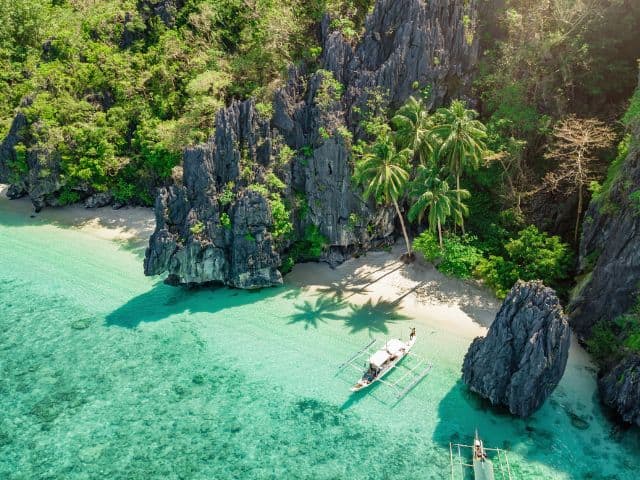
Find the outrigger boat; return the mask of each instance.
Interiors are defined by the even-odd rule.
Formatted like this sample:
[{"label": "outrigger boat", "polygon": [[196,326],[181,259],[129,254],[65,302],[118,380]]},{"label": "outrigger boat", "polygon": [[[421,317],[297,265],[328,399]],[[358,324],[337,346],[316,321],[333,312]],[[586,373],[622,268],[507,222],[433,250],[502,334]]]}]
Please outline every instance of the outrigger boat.
[{"label": "outrigger boat", "polygon": [[473,458],[473,464],[474,476],[476,480],[495,480],[494,474],[493,463],[488,459],[483,442],[479,437],[477,430],[476,430],[475,434]]},{"label": "outrigger boat", "polygon": [[[450,444],[451,474],[451,480],[466,479],[465,473],[466,469],[473,469],[474,480],[495,480],[494,463],[488,457],[487,451],[494,453],[494,460],[497,464],[498,472],[500,480],[512,480],[512,476],[508,458],[506,451],[495,448],[486,448],[476,429],[473,445]],[[465,448],[472,450],[472,464],[464,462],[462,452]],[[454,451],[457,451],[457,457],[454,461]]]},{"label": "outrigger boat", "polygon": [[[378,341],[374,340],[338,367],[341,369],[348,365],[362,372],[362,368],[356,365],[356,360],[365,355],[369,356],[365,365],[366,369],[357,383],[350,388],[353,393],[366,389],[375,383],[380,382],[392,387],[396,392],[399,399],[410,391],[419,381],[427,375],[432,368],[432,364],[410,352],[416,341],[415,329],[413,329],[407,342],[397,339],[390,339],[379,349],[372,353],[372,349]],[[394,383],[383,380],[386,375],[397,366],[401,360],[409,355],[417,359],[414,365],[405,367],[405,374]],[[408,384],[403,384],[408,380]]]},{"label": "outrigger boat", "polygon": [[417,337],[413,336],[408,342],[403,342],[398,339],[392,339],[386,342],[383,347],[374,353],[368,360],[368,369],[363,373],[362,378],[350,389],[353,393],[364,389],[379,381],[405,357],[411,349],[415,343]]}]

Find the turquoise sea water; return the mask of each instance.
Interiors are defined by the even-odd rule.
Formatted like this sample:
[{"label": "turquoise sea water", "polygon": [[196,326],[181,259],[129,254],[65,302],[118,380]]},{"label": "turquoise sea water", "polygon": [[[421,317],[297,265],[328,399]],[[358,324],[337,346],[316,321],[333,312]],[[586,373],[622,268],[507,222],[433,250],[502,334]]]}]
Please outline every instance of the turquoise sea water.
[{"label": "turquoise sea water", "polygon": [[139,249],[96,238],[78,230],[60,228],[0,211],[0,479],[450,479],[448,442],[469,442],[477,427],[488,445],[509,449],[515,479],[637,479],[640,444],[635,432],[625,432],[607,420],[596,402],[593,372],[580,358],[572,358],[563,382],[543,408],[529,420],[517,420],[488,408],[459,385],[459,370],[468,341],[437,330],[423,332],[415,349],[436,363],[432,374],[398,403],[383,385],[356,396],[349,395],[352,372],[336,375],[336,365],[372,337],[405,336],[412,320],[393,312],[358,307],[290,287],[250,293],[225,289],[188,291],[167,286],[143,276]]}]

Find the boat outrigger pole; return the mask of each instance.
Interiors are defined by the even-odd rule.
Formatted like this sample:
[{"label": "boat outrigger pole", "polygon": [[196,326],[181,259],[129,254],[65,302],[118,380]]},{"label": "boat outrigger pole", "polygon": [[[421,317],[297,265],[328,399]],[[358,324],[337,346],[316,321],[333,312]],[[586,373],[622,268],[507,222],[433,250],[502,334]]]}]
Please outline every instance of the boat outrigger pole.
[{"label": "boat outrigger pole", "polygon": [[[351,392],[357,392],[367,388],[377,382],[383,383],[395,390],[398,399],[402,398],[426,376],[432,368],[432,364],[426,360],[410,352],[416,341],[416,335],[415,328],[412,328],[407,342],[397,339],[390,339],[382,347],[375,351],[371,348],[378,342],[373,340],[353,355],[346,361],[339,365],[339,371],[349,365],[361,373],[361,379],[351,388]],[[405,369],[404,373],[395,383],[382,379],[392,371],[396,366]],[[363,356],[367,356],[366,370],[362,373],[362,367],[355,362]],[[410,357],[417,360],[417,362],[400,364],[401,360],[406,357]]]}]

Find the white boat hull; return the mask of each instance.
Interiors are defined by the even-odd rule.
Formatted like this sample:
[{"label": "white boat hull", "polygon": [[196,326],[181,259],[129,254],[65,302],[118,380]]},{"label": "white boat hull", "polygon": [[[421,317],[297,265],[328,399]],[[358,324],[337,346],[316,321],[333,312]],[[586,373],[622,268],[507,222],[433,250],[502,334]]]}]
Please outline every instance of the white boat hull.
[{"label": "white boat hull", "polygon": [[388,363],[371,381],[365,381],[366,371],[361,380],[352,387],[350,388],[351,392],[357,392],[366,389],[383,378],[388,373],[408,354],[415,343],[416,339],[415,336],[407,342],[403,342],[406,347],[398,353],[396,358]]}]

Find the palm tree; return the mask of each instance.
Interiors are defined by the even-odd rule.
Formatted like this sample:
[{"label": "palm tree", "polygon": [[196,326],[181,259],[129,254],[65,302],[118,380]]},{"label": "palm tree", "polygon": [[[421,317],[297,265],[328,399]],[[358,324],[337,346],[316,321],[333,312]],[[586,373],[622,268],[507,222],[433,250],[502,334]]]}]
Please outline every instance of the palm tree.
[{"label": "palm tree", "polygon": [[365,186],[364,193],[365,200],[373,196],[377,202],[386,205],[393,205],[399,218],[409,257],[412,255],[412,249],[402,214],[398,205],[398,201],[403,194],[409,178],[407,167],[413,155],[413,151],[407,148],[398,150],[389,134],[382,134],[371,147],[360,159],[357,163],[354,175],[356,182]]},{"label": "palm tree", "polygon": [[421,221],[427,211],[428,213],[429,230],[435,233],[437,228],[440,247],[443,247],[442,227],[449,217],[453,215],[456,224],[462,224],[463,216],[468,214],[468,208],[461,200],[470,197],[470,193],[463,189],[450,189],[448,182],[441,178],[440,172],[432,168],[419,166],[416,180],[412,185],[411,194],[415,200],[408,213],[409,221]]},{"label": "palm tree", "polygon": [[[443,120],[431,132],[440,137],[442,142],[438,150],[438,156],[445,161],[447,167],[456,180],[456,190],[460,191],[460,178],[464,171],[470,169],[477,169],[487,149],[485,142],[487,136],[485,127],[480,121],[476,120],[477,112],[466,108],[465,104],[459,100],[454,100],[449,108],[440,108],[436,113]],[[462,230],[464,234],[464,223],[461,223]]]},{"label": "palm tree", "polygon": [[432,134],[433,122],[422,99],[418,100],[412,95],[402,107],[400,107],[391,121],[399,145],[405,148],[410,148],[418,159],[423,165],[427,165],[433,158],[436,146],[434,141],[438,138]]}]

